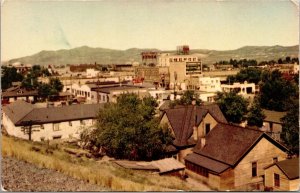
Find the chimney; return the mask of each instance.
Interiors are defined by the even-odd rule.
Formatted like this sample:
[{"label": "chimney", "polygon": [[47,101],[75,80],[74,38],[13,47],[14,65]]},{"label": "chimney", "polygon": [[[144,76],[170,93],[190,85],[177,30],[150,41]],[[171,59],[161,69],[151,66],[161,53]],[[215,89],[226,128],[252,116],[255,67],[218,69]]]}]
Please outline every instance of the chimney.
[{"label": "chimney", "polygon": [[200,139],[201,147],[202,148],[206,145],[206,141],[205,137],[203,137]]},{"label": "chimney", "polygon": [[198,130],[196,126],[194,126],[193,129],[193,138],[196,142],[198,138]]}]

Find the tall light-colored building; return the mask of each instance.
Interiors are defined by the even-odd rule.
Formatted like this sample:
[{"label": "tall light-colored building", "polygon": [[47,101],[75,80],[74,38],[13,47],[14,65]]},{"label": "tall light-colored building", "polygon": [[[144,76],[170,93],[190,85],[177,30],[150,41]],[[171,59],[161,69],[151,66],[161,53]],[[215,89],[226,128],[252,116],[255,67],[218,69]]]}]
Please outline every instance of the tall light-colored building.
[{"label": "tall light-colored building", "polygon": [[201,61],[199,56],[197,55],[199,54],[186,55],[182,55],[167,53],[162,53],[158,55],[157,60],[157,66],[167,67],[170,66],[170,63],[174,63],[189,62],[199,62]]}]

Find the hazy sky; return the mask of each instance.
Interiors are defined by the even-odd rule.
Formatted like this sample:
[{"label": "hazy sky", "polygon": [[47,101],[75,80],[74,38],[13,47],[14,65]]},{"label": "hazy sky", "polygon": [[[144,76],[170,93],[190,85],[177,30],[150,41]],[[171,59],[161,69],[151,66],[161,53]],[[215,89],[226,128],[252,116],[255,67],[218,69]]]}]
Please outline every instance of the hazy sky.
[{"label": "hazy sky", "polygon": [[233,0],[229,1],[223,0],[142,0],[132,1],[128,0],[76,1],[50,1],[2,0],[1,21],[1,59],[4,60],[33,54],[43,50],[50,50],[67,49],[85,45],[93,47],[99,47],[125,50],[129,48],[156,48],[166,50],[175,49],[177,45],[187,44],[192,49],[215,49],[220,50],[235,49],[247,45],[276,45],[291,46],[299,43],[299,3],[298,6],[288,0],[263,0],[257,1]]}]

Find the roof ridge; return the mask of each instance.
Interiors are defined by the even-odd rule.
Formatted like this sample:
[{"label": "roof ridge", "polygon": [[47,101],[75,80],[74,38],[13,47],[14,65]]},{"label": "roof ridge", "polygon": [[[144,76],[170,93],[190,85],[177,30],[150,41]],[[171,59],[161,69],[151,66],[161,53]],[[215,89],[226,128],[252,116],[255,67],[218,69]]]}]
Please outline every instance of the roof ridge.
[{"label": "roof ridge", "polygon": [[218,122],[218,124],[228,125],[231,126],[243,129],[251,130],[256,131],[260,133],[265,133],[265,132],[260,130],[248,127],[249,126],[243,127],[239,125],[237,125],[230,123],[228,123]]},{"label": "roof ridge", "polygon": [[20,122],[22,122],[22,120],[34,110],[34,106],[32,104],[25,102],[23,103],[30,105],[32,108],[30,111],[17,121],[15,125]]}]

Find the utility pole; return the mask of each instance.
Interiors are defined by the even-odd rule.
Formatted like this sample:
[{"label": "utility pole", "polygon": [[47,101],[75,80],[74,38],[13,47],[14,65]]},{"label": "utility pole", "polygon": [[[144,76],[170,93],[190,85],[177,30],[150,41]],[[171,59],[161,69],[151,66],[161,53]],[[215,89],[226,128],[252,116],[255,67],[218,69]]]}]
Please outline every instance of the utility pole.
[{"label": "utility pole", "polygon": [[40,120],[34,120],[36,121],[31,120],[29,121],[27,121],[23,122],[25,126],[21,129],[24,133],[24,134],[28,134],[28,140],[31,141],[32,139],[32,133],[35,131],[39,131],[37,130],[32,129],[32,125],[38,121]]}]

